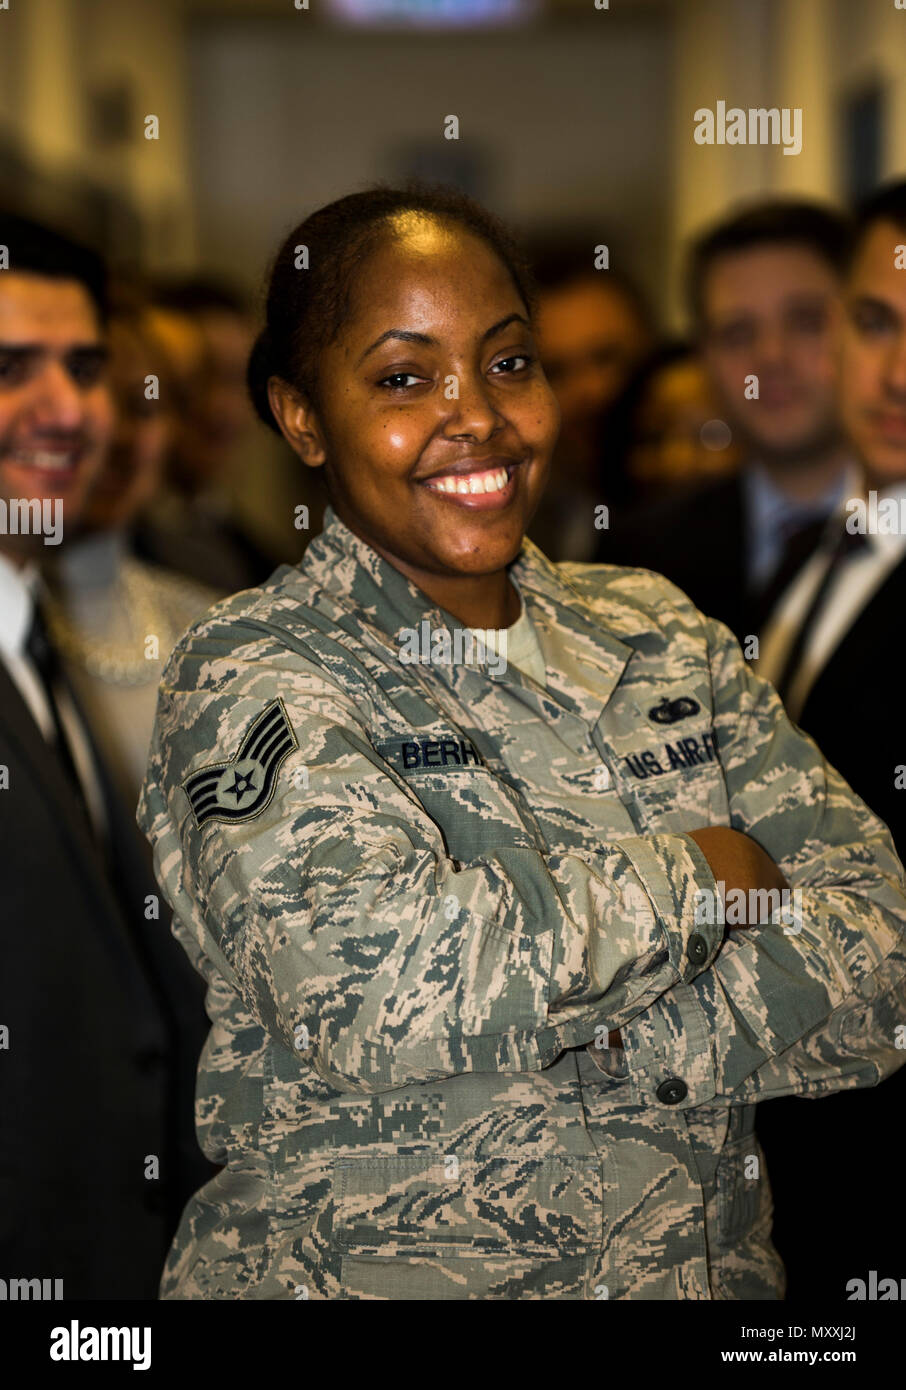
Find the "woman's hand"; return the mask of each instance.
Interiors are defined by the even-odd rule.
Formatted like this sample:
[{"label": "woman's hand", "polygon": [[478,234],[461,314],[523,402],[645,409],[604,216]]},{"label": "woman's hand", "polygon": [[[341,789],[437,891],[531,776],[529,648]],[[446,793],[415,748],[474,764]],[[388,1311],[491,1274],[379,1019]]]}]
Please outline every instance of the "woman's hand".
[{"label": "woman's hand", "polygon": [[[687,833],[698,845],[707,860],[716,880],[723,883],[726,891],[737,888],[747,894],[752,890],[789,889],[789,883],[775,862],[757,842],[747,835],[727,827],[704,827]],[[734,926],[744,927],[754,923],[743,922],[728,925],[732,930]]]},{"label": "woman's hand", "polygon": [[[747,894],[751,890],[789,889],[789,883],[775,862],[757,842],[745,834],[727,827],[704,827],[698,830],[686,832],[699,846],[708,862],[716,881],[722,881],[726,890],[739,889]],[[609,1047],[623,1047],[620,1030],[610,1030],[608,1038]],[[728,924],[728,928],[745,927],[753,924],[745,922]]]}]

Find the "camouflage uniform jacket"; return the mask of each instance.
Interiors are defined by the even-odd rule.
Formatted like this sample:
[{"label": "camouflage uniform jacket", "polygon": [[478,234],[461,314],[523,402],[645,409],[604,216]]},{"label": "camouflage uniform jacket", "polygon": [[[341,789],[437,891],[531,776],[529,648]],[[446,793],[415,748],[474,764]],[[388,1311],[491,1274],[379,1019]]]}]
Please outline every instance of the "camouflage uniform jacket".
[{"label": "camouflage uniform jacket", "polygon": [[[202,1149],[223,1171],[188,1203],[163,1275],[163,1298],[352,1299],[769,1299],[783,1296],[784,1272],[770,1241],[771,1197],[752,1123],[757,1100],[874,1085],[903,1062],[905,881],[887,830],[785,715],[773,688],[750,672],[735,639],[662,577],[643,570],[549,562],[528,539],[511,568],[546,657],[547,689],[515,669],[453,658],[458,624],[327,510],[324,528],[297,565],[217,605],[179,642],[164,673],[140,814],[179,939],[206,981],[211,1030],[200,1063],[195,1115]],[[717,886],[689,829],[730,825],[757,838],[801,895],[800,917],[734,931],[708,906]],[[431,661],[411,662],[413,631],[433,643]],[[608,1030],[620,1027],[625,1050],[606,1048]]]}]

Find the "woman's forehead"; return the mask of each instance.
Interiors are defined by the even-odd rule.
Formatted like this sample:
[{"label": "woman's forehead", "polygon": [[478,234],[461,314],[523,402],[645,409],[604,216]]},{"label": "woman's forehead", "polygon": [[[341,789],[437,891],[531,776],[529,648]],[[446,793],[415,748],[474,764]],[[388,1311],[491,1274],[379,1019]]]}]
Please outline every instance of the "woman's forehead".
[{"label": "woman's forehead", "polygon": [[492,323],[511,312],[526,312],[510,271],[494,250],[478,237],[462,229],[434,228],[439,234],[417,230],[387,239],[362,268],[352,299],[352,314],[347,324],[348,333],[355,335],[394,326],[425,328],[432,321],[460,320]]}]

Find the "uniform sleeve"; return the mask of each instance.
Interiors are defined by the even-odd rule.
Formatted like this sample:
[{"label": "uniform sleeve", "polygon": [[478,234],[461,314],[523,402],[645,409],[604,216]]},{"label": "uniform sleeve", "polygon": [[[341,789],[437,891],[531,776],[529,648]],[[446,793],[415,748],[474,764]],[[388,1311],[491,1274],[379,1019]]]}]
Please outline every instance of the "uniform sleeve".
[{"label": "uniform sleeve", "polygon": [[734,637],[723,625],[707,619],[718,749],[728,789],[729,825],[755,839],[781,867],[793,890],[777,923],[730,930],[713,963],[692,982],[681,983],[621,1027],[632,1086],[639,1103],[652,1103],[663,1080],[676,1077],[684,1083],[684,1108],[719,1098],[739,1104],[787,1094],[813,1095],[876,1084],[906,1060],[906,882],[888,830],[822,756],[815,743],[790,721],[772,685],[751,672]]},{"label": "uniform sleeve", "polygon": [[[648,1004],[666,989],[695,976],[718,950],[722,928],[691,928],[695,891],[715,883],[700,848],[684,834],[659,834],[602,846],[599,853],[545,855],[522,844],[505,844],[466,864],[450,858],[440,829],[402,778],[371,744],[363,701],[325,676],[322,665],[265,637],[238,648],[235,627],[191,639],[165,671],[139,821],[154,844],[158,877],[181,925],[237,989],[255,1019],[340,1091],[375,1091],[476,1070],[536,1070],[552,1063],[564,1048],[592,1040],[603,1011]],[[231,823],[209,818],[199,827],[181,783],[199,770],[234,758],[246,729],[279,693],[298,745],[281,766],[270,802],[253,818]]]}]

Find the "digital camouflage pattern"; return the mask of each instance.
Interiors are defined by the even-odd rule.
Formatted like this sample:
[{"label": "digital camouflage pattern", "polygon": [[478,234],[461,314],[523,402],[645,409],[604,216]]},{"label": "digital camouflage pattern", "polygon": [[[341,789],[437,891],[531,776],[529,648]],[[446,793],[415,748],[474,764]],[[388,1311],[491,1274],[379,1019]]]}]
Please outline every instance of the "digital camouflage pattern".
[{"label": "digital camouflage pattern", "polygon": [[[769,1240],[772,1200],[753,1126],[756,1100],[874,1085],[905,1060],[904,874],[886,830],[786,716],[771,686],[752,674],[728,629],[703,617],[669,581],[644,570],[549,562],[528,539],[511,568],[547,660],[546,691],[512,666],[401,662],[402,629],[454,633],[457,623],[327,510],[325,526],[299,564],[218,605],[179,642],[165,670],[139,821],[154,846],[158,876],[175,916],[173,930],[206,980],[211,1031],[200,1062],[196,1116],[203,1151],[224,1170],[187,1204],[161,1283],[162,1298],[353,1299],[770,1299],[782,1296],[785,1275]],[[716,889],[706,859],[685,831],[726,824],[755,836],[802,894],[802,922],[735,929],[696,920],[696,892]],[[599,1045],[619,1026],[626,1051]]]}]

